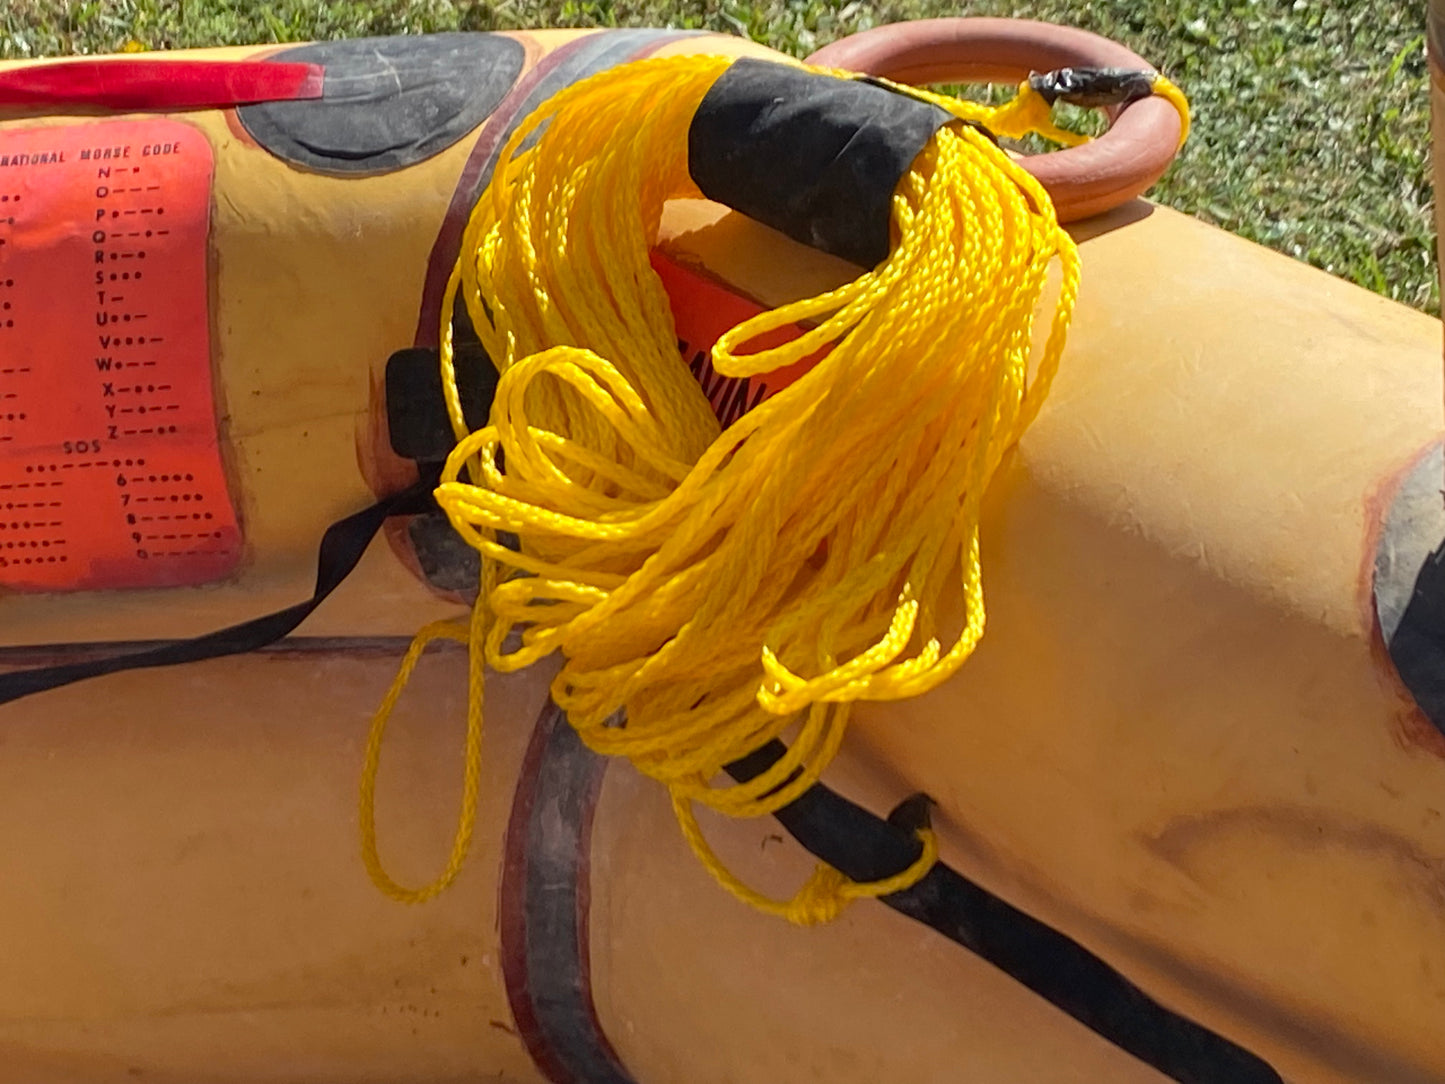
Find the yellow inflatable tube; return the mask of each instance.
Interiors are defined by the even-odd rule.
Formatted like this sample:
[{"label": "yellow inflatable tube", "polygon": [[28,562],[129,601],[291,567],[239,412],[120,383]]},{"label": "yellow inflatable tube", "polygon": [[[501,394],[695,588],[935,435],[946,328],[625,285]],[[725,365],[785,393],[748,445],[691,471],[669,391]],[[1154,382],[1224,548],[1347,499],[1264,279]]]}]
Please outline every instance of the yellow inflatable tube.
[{"label": "yellow inflatable tube", "polygon": [[[196,548],[134,544],[124,519],[134,504],[90,526],[108,540],[73,558],[109,561],[94,585],[129,589],[97,600],[74,575],[27,581],[16,568],[0,569],[0,639],[12,644],[150,640],[193,635],[290,603],[310,592],[316,542],[329,524],[366,504],[409,469],[403,461],[387,462],[383,373],[390,354],[436,336],[440,284],[455,258],[456,237],[496,144],[514,121],[558,88],[602,66],[644,56],[699,51],[768,56],[768,51],[738,39],[652,30],[595,35],[569,30],[506,35],[459,35],[300,47],[341,71],[341,120],[310,129],[304,99],[167,115],[35,115],[35,108],[8,110],[0,131],[34,133],[16,153],[55,144],[71,161],[15,169],[64,170],[68,200],[52,210],[103,228],[113,221],[93,222],[94,207],[146,212],[148,192],[94,196],[113,176],[80,176],[187,157],[141,155],[153,146],[199,140],[189,151],[212,160],[168,174],[166,196],[201,207],[190,238],[167,237],[172,253],[154,247],[163,240],[114,231],[95,248],[121,249],[116,266],[139,267],[140,242],[151,244],[150,262],[174,265],[173,276],[147,293],[104,287],[112,301],[96,304],[89,229],[70,277],[52,283],[34,270],[7,296],[36,337],[85,324],[72,348],[92,355],[84,378],[104,384],[106,357],[122,360],[95,319],[135,304],[160,308],[203,360],[210,347],[216,409],[211,432],[195,434],[177,462],[187,469],[200,462],[225,475],[237,537],[229,555],[170,557],[173,577],[206,589],[146,591],[159,557],[136,558],[134,551]],[[445,612],[396,560],[368,561],[365,583],[350,583],[308,630],[314,635],[395,635],[413,632],[419,619]],[[110,453],[151,439],[138,415],[103,414],[128,393],[88,387],[82,392],[60,384],[79,429],[53,427],[58,458],[97,463],[119,474]],[[146,63],[255,60],[277,52],[274,48],[173,53]],[[411,74],[394,117],[375,118],[388,66]],[[97,160],[93,170],[82,153],[131,150],[135,158]],[[164,391],[144,397],[151,407],[172,406]],[[168,501],[166,483],[144,481],[156,496]],[[217,477],[205,491],[224,507]],[[195,429],[206,421],[184,404]],[[447,93],[453,79],[469,93]],[[436,113],[439,136],[425,128]]]},{"label": "yellow inflatable tube", "polygon": [[[1100,956],[1158,1002],[1249,1050],[1291,1081],[1423,1081],[1445,1078],[1445,816],[1445,738],[1415,697],[1421,660],[1393,661],[1416,575],[1442,536],[1415,508],[1441,433],[1437,323],[1170,211],[1137,202],[1076,227],[1085,277],[1067,357],[1049,404],[996,481],[984,522],[991,629],[961,677],[924,699],[866,708],[826,783],[879,814],[912,790],[930,793],[945,862]],[[364,723],[393,675],[404,635],[460,604],[416,574],[422,563],[400,536],[373,546],[359,569],[293,638],[261,653],[75,684],[1,707],[0,953],[12,978],[0,1000],[1,1077],[87,1080],[513,1080],[1152,1081],[1166,1078],[965,951],[881,906],[855,906],[832,926],[804,932],[751,913],[717,890],[679,840],[664,793],[626,769],[588,759],[546,703],[546,673],[492,681],[478,840],[458,888],[425,908],[400,908],[374,893],[354,855],[354,785]],[[235,521],[236,564],[176,586],[122,589],[135,555],[100,589],[40,590],[26,581],[0,595],[4,666],[17,669],[87,657],[98,643],[179,639],[289,604],[309,593],[316,541],[327,525],[405,483],[411,467],[388,450],[384,364],[395,351],[424,348],[428,264],[477,142],[473,135],[401,170],[336,176],[262,148],[239,108],[167,119],[203,136],[215,163],[205,261],[215,426],[187,454],[216,457]],[[440,651],[419,669],[379,791],[386,852],[418,880],[434,867],[456,805],[450,777],[465,686],[462,654]],[[660,242],[665,253],[763,304],[807,294],[857,272],[715,206],[676,205]],[[753,883],[786,891],[809,862],[770,822],[708,824],[724,858]],[[608,39],[561,32],[520,35],[520,79],[558,51]],[[760,51],[725,38],[647,38],[626,49]],[[0,132],[123,122],[9,112]]]}]

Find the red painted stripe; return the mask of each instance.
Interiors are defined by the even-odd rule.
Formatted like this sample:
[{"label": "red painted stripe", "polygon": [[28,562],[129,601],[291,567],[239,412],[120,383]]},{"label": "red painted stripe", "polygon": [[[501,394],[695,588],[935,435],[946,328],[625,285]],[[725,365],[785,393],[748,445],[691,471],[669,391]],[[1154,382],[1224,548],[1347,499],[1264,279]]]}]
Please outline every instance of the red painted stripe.
[{"label": "red painted stripe", "polygon": [[314,99],[322,97],[324,70],[320,65],[263,61],[226,61],[125,59],[63,61],[0,71],[0,107],[98,107],[119,111],[160,111],[225,108],[267,101]]}]

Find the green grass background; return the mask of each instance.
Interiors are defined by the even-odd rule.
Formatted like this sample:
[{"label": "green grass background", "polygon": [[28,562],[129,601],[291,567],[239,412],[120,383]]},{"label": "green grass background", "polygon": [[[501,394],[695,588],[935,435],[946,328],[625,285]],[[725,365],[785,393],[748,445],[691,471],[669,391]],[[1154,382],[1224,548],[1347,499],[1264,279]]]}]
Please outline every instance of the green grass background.
[{"label": "green grass background", "polygon": [[1439,312],[1432,217],[1423,3],[1382,0],[982,0],[963,6],[925,0],[875,3],[804,0],[711,3],[608,0],[295,0],[0,0],[0,57],[19,58],[115,51],[131,40],[153,49],[464,29],[485,30],[543,26],[667,25],[743,34],[800,57],[840,36],[886,22],[951,14],[1024,16],[1077,25],[1123,41],[1171,75],[1189,93],[1195,113],[1194,135],[1180,159],[1152,195],[1158,200],[1426,311]]}]

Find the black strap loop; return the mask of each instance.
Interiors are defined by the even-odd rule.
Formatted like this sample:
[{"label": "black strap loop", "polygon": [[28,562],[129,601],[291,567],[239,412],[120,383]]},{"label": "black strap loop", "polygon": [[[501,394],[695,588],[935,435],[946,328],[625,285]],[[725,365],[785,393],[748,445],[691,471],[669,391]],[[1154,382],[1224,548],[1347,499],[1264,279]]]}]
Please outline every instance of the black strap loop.
[{"label": "black strap loop", "polygon": [[[1157,1003],[1111,966],[1062,933],[1019,910],[940,862],[913,887],[881,898],[881,902],[974,952],[1108,1041],[1181,1084],[1282,1084],[1281,1076],[1262,1059],[1220,1035]],[[920,847],[912,827],[927,811],[927,798],[911,798],[888,820],[881,819],[818,783],[773,815],[806,850],[855,881],[866,882],[892,876],[916,860]],[[785,755],[786,747],[776,740],[727,767],[728,774],[741,783],[756,777]]]}]

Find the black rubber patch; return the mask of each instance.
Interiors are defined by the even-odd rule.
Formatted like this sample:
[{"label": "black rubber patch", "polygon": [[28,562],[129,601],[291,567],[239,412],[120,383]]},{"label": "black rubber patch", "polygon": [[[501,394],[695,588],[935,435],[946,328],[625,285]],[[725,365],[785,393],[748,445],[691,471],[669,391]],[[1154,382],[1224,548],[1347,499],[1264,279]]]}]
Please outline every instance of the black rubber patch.
[{"label": "black rubber patch", "polygon": [[1374,575],[1374,600],[1380,628],[1397,673],[1424,714],[1445,733],[1445,495],[1445,450],[1437,444],[1415,464],[1400,486],[1391,503],[1376,552]]},{"label": "black rubber patch", "polygon": [[276,54],[272,60],[321,64],[325,70],[322,99],[259,103],[237,109],[239,120],[259,144],[288,163],[319,172],[344,175],[384,173],[414,165],[446,149],[485,121],[522,73],[525,48],[514,39],[490,34],[449,33],[436,35],[371,38],[310,44]]},{"label": "black rubber patch", "polygon": [[[437,350],[429,348],[406,348],[393,353],[385,366],[386,404],[390,442],[394,454],[421,462],[444,462],[456,442],[445,407]],[[458,333],[453,358],[462,410],[469,431],[486,426],[499,376],[479,341],[467,341]]]},{"label": "black rubber patch", "polygon": [[480,580],[480,554],[458,534],[445,514],[439,511],[431,511],[410,518],[406,526],[407,535],[423,574],[429,583],[440,590],[457,593],[469,598],[475,598]]},{"label": "black rubber patch", "polygon": [[698,109],[689,130],[689,171],[706,196],[811,246],[869,268],[885,260],[890,248],[891,198],[900,179],[937,130],[956,119],[939,107],[875,85],[808,72],[785,64],[747,58],[737,60],[711,88]]},{"label": "black rubber patch", "polygon": [[[438,352],[431,348],[407,348],[393,353],[386,366],[386,404],[391,447],[397,455],[431,465],[444,463],[455,443],[442,392]],[[443,512],[431,511],[412,517],[406,525],[407,535],[425,578],[438,589],[466,594],[476,593],[480,572],[480,556],[453,528]],[[463,312],[455,327],[454,363],[464,419],[470,431],[486,426],[499,376]]]}]

